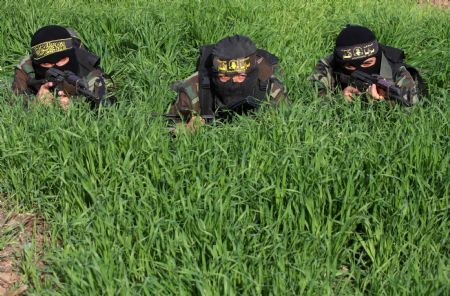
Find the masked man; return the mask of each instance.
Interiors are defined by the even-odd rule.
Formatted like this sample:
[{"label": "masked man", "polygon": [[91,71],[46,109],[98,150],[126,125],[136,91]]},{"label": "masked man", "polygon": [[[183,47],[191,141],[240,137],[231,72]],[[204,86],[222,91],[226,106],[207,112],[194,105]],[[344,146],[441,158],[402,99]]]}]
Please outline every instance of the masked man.
[{"label": "masked man", "polygon": [[185,80],[175,82],[173,88],[178,94],[177,100],[170,108],[169,115],[178,116],[189,124],[192,119],[200,117],[202,121],[209,116],[220,117],[235,114],[244,114],[257,110],[263,103],[276,104],[285,98],[284,86],[277,77],[278,71],[278,58],[264,50],[256,48],[255,44],[247,37],[239,35],[225,38],[214,45],[208,45],[201,47],[199,60],[197,66],[197,71]]},{"label": "masked man", "polygon": [[[110,104],[116,100],[111,94],[112,82],[104,77],[108,75],[105,75],[99,66],[100,58],[88,51],[82,44],[76,33],[70,29],[55,25],[51,25],[40,28],[32,37],[31,42],[32,52],[30,56],[26,56],[16,68],[12,88],[13,92],[18,95],[25,95],[25,104],[27,105],[31,102],[39,102],[45,104],[49,104],[56,101],[65,109],[69,106],[69,101],[83,96],[76,90],[82,85],[86,87],[88,92],[98,99],[95,103]],[[69,85],[65,82],[65,87],[57,87],[56,83],[46,80],[46,74],[49,69],[72,72],[74,77],[78,77],[77,85]],[[94,103],[94,99],[90,102]]]},{"label": "masked man", "polygon": [[402,50],[383,45],[378,42],[373,32],[367,28],[355,25],[347,25],[340,33],[337,37],[333,54],[319,61],[315,67],[314,72],[310,78],[316,88],[321,96],[338,89],[342,90],[343,94],[347,101],[351,101],[352,95],[359,95],[364,92],[370,97],[375,100],[390,100],[386,91],[372,84],[366,89],[358,89],[352,82],[352,74],[357,71],[367,74],[373,77],[382,78],[387,83],[397,88],[400,99],[396,101],[402,101],[406,105],[413,105],[419,101],[419,96],[425,93],[425,85],[418,71],[413,67],[404,63],[403,60],[405,56]]}]

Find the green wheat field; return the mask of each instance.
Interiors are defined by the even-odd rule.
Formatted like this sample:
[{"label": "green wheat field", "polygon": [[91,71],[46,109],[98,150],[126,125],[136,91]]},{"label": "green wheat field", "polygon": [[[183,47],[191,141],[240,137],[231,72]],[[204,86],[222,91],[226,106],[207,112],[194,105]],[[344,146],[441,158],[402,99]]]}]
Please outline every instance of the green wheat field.
[{"label": "green wheat field", "polygon": [[[450,291],[450,81],[450,10],[403,0],[360,1],[252,0],[122,0],[2,0],[0,7],[0,205],[11,212],[30,212],[44,218],[49,227],[44,251],[38,251],[34,242],[25,245],[19,263],[28,295],[448,295]],[[237,33],[251,37],[255,43],[280,57],[291,105],[262,111],[252,117],[238,117],[230,123],[204,127],[194,133],[182,132],[175,138],[168,134],[165,121],[151,113],[165,113],[176,95],[169,87],[172,82],[189,76],[194,70],[199,47]],[[67,113],[56,107],[39,107],[23,110],[21,99],[10,95],[10,84],[15,66],[29,50],[30,38],[39,27],[54,23],[75,28],[86,45],[102,58],[102,67],[113,75],[120,103],[113,108],[90,111],[87,104],[75,104]],[[408,63],[418,67],[429,85],[429,96],[414,108],[363,103],[358,99],[349,104],[340,96],[317,99],[307,78],[318,59],[331,52],[337,34],[348,22],[372,28],[381,43],[405,49]],[[0,249],[7,245],[12,236],[0,236]]]}]

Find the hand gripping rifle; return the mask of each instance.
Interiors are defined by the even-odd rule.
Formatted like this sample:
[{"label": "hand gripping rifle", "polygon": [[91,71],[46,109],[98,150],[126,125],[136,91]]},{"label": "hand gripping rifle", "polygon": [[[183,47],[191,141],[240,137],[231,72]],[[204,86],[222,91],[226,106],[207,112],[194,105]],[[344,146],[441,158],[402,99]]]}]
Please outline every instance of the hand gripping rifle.
[{"label": "hand gripping rifle", "polygon": [[394,82],[386,79],[379,75],[375,74],[371,75],[358,70],[357,70],[348,75],[339,72],[339,74],[342,82],[356,87],[359,91],[364,92],[374,83],[378,89],[384,91],[384,97],[389,100],[393,100],[399,103],[408,107],[412,106],[412,102],[405,99],[404,96],[409,90],[405,88],[398,87]]},{"label": "hand gripping rifle", "polygon": [[[178,114],[164,114],[152,113],[152,118],[162,117],[167,120],[168,124],[167,128],[164,128],[171,132],[175,132],[177,123],[181,122],[186,119],[182,116]],[[204,119],[206,124],[211,124],[217,119],[215,116],[211,115],[201,115],[202,119]],[[186,118],[190,119],[190,115]]]},{"label": "hand gripping rifle", "polygon": [[[186,119],[182,116],[178,114],[164,114],[152,113],[152,116],[153,118],[162,117],[169,121],[171,121],[175,126],[175,124],[184,120]],[[211,115],[201,115],[202,119],[204,119],[206,124],[210,124],[214,122],[217,118],[215,116]],[[190,120],[190,116],[188,116],[186,121],[188,121]]]},{"label": "hand gripping rifle", "polygon": [[60,90],[68,91],[69,89],[71,94],[83,96],[87,99],[92,103],[96,105],[100,105],[102,98],[96,95],[91,91],[90,91],[87,83],[81,78],[74,73],[70,71],[62,71],[54,68],[50,68],[46,71],[45,78],[38,80],[33,78],[28,80],[28,84],[32,86],[36,89],[38,89],[40,85],[50,82],[56,83],[55,89]]}]

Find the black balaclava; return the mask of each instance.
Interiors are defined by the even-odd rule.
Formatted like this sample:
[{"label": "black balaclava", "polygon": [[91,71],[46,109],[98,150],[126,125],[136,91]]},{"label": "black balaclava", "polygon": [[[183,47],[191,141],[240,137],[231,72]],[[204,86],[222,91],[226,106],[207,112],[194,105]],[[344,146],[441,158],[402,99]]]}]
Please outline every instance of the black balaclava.
[{"label": "black balaclava", "polygon": [[[212,77],[212,86],[222,103],[226,106],[231,107],[230,109],[241,101],[249,97],[253,96],[255,90],[258,85],[258,71],[256,65],[256,46],[248,37],[240,35],[227,37],[219,41],[214,47],[212,53],[214,57],[213,62]],[[244,73],[248,76],[242,83],[235,83],[231,79],[223,84],[218,78],[218,74],[223,74],[230,77]]]},{"label": "black balaclava", "polygon": [[54,64],[63,58],[69,57],[69,62],[65,65],[61,67],[55,65],[54,68],[64,71],[68,70],[78,74],[79,69],[79,65],[76,57],[75,50],[77,46],[75,39],[66,28],[55,25],[50,25],[41,28],[35,32],[31,39],[32,59],[33,67],[35,71],[36,79],[43,79],[45,76],[45,72],[49,69],[39,66],[43,63],[50,63]]},{"label": "black balaclava", "polygon": [[[334,52],[334,58],[339,71],[345,74],[349,75],[354,71],[348,70],[343,66],[346,64],[354,66],[358,70],[370,74],[379,74],[380,71],[382,52],[377,41],[374,33],[370,30],[368,28],[356,25],[347,25],[340,33],[337,37]],[[361,67],[362,62],[371,57],[376,57],[377,59],[376,63],[372,67],[366,68]]]}]

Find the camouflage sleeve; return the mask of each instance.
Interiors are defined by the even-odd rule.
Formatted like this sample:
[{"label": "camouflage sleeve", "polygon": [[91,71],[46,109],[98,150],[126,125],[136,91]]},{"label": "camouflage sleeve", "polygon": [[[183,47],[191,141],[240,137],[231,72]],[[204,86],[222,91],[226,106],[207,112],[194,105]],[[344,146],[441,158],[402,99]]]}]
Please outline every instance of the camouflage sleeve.
[{"label": "camouflage sleeve", "polygon": [[19,94],[29,94],[30,90],[27,83],[28,78],[27,74],[23,71],[17,68],[16,67],[14,78],[13,76],[12,89],[13,93],[18,95]]},{"label": "camouflage sleeve", "polygon": [[327,58],[320,59],[316,65],[313,72],[309,78],[312,83],[314,88],[317,89],[319,96],[323,96],[329,92],[331,92],[334,90],[336,83],[334,77],[332,68],[331,63],[332,56],[328,56]]},{"label": "camouflage sleeve", "polygon": [[191,101],[188,95],[183,91],[179,91],[177,94],[177,100],[169,107],[169,111],[166,113],[173,116],[180,116],[180,119],[184,121],[188,121],[194,111]]},{"label": "camouflage sleeve", "polygon": [[273,66],[273,73],[271,77],[270,78],[271,83],[270,88],[271,86],[270,93],[270,99],[271,103],[275,105],[278,104],[283,101],[288,102],[289,102],[285,87],[282,81],[282,77],[284,77],[284,74],[280,66],[278,64]]},{"label": "camouflage sleeve", "polygon": [[95,69],[86,76],[86,80],[88,84],[89,90],[94,93],[97,97],[101,98],[102,105],[109,105],[113,104],[116,100],[115,91],[115,87],[114,83],[112,79],[109,75],[104,74],[100,69]]},{"label": "camouflage sleeve", "polygon": [[14,94],[18,95],[23,94],[29,95],[33,95],[37,92],[29,86],[28,83],[29,73],[34,72],[30,56],[26,54],[22,59],[19,64],[15,66],[15,71],[11,88]]},{"label": "camouflage sleeve", "polygon": [[11,105],[17,98],[21,98],[22,102],[25,107],[27,107],[31,101],[35,98],[35,92],[29,87],[27,82],[28,80],[28,75],[22,70],[18,68],[16,68],[11,87],[12,93],[17,97],[13,98],[12,97],[8,100]]},{"label": "camouflage sleeve", "polygon": [[175,116],[180,116],[183,121],[188,121],[190,117],[194,114],[199,114],[201,111],[201,106],[199,96],[199,91],[198,74],[197,72],[192,75],[184,80],[178,81],[172,85],[172,89],[177,92],[177,98],[175,102],[169,107],[167,114]]},{"label": "camouflage sleeve", "polygon": [[404,100],[413,104],[415,104],[419,102],[418,88],[418,83],[417,79],[414,79],[410,72],[407,70],[405,66],[401,66],[394,76],[394,81],[397,86],[403,89],[403,96]]}]

